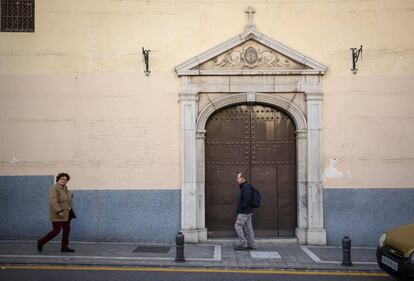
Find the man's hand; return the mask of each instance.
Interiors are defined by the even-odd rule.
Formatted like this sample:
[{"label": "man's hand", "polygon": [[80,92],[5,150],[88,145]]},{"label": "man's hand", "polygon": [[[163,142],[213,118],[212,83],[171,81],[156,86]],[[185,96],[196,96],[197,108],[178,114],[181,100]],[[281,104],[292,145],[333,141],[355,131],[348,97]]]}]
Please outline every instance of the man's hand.
[{"label": "man's hand", "polygon": [[63,211],[61,211],[57,214],[59,215],[57,216],[64,217],[64,215]]}]

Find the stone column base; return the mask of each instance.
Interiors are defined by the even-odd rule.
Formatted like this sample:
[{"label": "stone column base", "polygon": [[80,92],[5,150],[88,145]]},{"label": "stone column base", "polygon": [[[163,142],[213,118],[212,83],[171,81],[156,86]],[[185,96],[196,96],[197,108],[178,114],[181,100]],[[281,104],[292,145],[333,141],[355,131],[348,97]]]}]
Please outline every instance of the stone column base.
[{"label": "stone column base", "polygon": [[188,243],[193,243],[206,242],[207,240],[207,229],[205,228],[201,229],[181,229],[180,231],[184,234],[185,242]]},{"label": "stone column base", "polygon": [[306,244],[307,242],[307,229],[305,228],[296,228],[295,233],[298,240],[298,243],[301,244]]},{"label": "stone column base", "polygon": [[326,230],[322,228],[321,229],[317,229],[313,228],[307,230],[307,244],[310,245],[326,245]]}]

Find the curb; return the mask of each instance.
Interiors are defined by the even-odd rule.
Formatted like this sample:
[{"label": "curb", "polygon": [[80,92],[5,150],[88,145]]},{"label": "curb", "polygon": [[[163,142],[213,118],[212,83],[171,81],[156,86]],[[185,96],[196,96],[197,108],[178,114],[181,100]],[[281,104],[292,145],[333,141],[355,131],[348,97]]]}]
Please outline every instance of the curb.
[{"label": "curb", "polygon": [[359,269],[341,268],[319,268],[305,266],[301,267],[291,267],[275,266],[271,267],[265,266],[261,267],[255,266],[230,266],[204,265],[202,266],[194,264],[182,264],[182,266],[176,265],[167,265],[145,264],[136,264],[126,263],[122,264],[110,263],[107,264],[70,262],[66,263],[62,262],[52,262],[46,261],[44,262],[29,263],[19,262],[6,262],[4,263],[0,262],[0,267],[15,266],[76,266],[88,268],[89,267],[100,267],[105,268],[109,267],[120,268],[128,268],[132,267],[139,268],[147,268],[184,269],[196,269],[194,268],[210,270],[254,270],[274,270],[291,271],[328,272],[359,273],[385,273],[380,269],[376,270],[372,269],[365,269],[357,268]]}]

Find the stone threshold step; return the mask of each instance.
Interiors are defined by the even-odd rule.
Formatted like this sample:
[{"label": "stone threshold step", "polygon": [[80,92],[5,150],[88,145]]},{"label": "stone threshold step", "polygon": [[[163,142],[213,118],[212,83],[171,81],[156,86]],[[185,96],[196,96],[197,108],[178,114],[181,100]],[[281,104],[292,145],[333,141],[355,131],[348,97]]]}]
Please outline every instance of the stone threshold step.
[{"label": "stone threshold step", "polygon": [[[298,240],[299,239],[290,237],[288,238],[266,238],[258,237],[260,238],[255,238],[255,242],[256,244],[267,243],[271,243],[290,244],[294,243],[298,244]],[[227,238],[225,237],[221,238],[211,238],[207,239],[208,244],[209,243],[230,243],[232,242],[237,243],[239,242],[238,238],[230,237]]]}]

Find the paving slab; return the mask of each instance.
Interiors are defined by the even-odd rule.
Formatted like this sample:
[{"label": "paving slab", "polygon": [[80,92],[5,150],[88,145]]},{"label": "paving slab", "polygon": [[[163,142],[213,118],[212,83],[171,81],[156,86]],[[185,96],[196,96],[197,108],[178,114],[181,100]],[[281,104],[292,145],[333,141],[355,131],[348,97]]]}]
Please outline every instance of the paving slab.
[{"label": "paving slab", "polygon": [[272,251],[250,251],[250,254],[251,258],[256,259],[280,259],[281,257],[279,253],[275,251],[271,252]]},{"label": "paving slab", "polygon": [[[302,246],[302,248],[307,249],[312,253],[317,256],[320,262],[328,262],[326,263],[333,262],[340,263],[342,262],[343,254],[342,248],[338,247],[333,247],[327,246],[329,247],[309,246]],[[376,248],[351,248],[351,258],[354,263],[369,263],[376,264]]]}]

